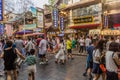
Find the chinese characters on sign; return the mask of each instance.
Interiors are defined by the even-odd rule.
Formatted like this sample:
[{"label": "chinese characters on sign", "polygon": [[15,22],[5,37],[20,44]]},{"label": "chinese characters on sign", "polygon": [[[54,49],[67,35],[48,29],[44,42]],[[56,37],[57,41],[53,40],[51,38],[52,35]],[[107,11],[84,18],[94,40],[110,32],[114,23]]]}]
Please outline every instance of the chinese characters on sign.
[{"label": "chinese characters on sign", "polygon": [[0,0],[0,21],[4,20],[3,19],[3,5],[2,4],[3,0]]},{"label": "chinese characters on sign", "polygon": [[0,35],[3,35],[4,31],[4,28],[2,24],[0,24]]},{"label": "chinese characters on sign", "polygon": [[58,9],[54,8],[52,12],[53,25],[55,29],[56,28],[58,27]]},{"label": "chinese characters on sign", "polygon": [[104,17],[104,27],[108,27],[108,16],[106,14]]},{"label": "chinese characters on sign", "polygon": [[37,19],[38,17],[38,23],[37,21],[38,27],[43,28],[43,13],[39,11],[38,13],[37,11],[37,17],[38,15]]},{"label": "chinese characters on sign", "polygon": [[75,18],[73,19],[74,23],[74,24],[78,24],[87,23],[92,23],[93,21],[93,17],[91,16],[89,17],[81,17]]},{"label": "chinese characters on sign", "polygon": [[62,17],[60,17],[60,30],[63,31],[64,29],[64,18]]}]

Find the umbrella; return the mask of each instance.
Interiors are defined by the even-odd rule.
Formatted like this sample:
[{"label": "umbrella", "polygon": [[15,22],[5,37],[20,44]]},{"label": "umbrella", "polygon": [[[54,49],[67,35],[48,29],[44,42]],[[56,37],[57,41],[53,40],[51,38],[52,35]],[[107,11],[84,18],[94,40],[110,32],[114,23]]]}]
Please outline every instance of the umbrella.
[{"label": "umbrella", "polygon": [[25,34],[23,33],[28,34],[34,32],[30,30],[23,30],[15,33],[16,34]]}]

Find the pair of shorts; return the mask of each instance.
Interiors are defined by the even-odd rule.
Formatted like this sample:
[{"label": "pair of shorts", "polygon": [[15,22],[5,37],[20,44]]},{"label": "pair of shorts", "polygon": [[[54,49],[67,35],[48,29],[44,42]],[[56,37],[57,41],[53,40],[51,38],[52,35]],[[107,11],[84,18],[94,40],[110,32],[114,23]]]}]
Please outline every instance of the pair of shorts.
[{"label": "pair of shorts", "polygon": [[92,73],[95,74],[101,74],[102,72],[102,71],[99,66],[101,64],[95,63],[93,61],[93,66]]},{"label": "pair of shorts", "polygon": [[11,70],[15,70],[17,65],[15,64],[17,63],[13,63],[9,65],[4,64],[4,70],[11,71]]},{"label": "pair of shorts", "polygon": [[118,78],[118,74],[114,72],[111,72],[107,70],[106,74],[107,76],[106,75],[106,80],[120,80]]},{"label": "pair of shorts", "polygon": [[89,68],[91,68],[92,70],[93,66],[93,62],[87,61],[86,67]]},{"label": "pair of shorts", "polygon": [[72,51],[71,49],[67,49],[67,53],[69,54],[73,52]]},{"label": "pair of shorts", "polygon": [[29,65],[27,68],[27,70],[28,74],[33,72],[36,73],[36,65]]},{"label": "pair of shorts", "polygon": [[45,58],[46,54],[39,54],[39,58]]}]

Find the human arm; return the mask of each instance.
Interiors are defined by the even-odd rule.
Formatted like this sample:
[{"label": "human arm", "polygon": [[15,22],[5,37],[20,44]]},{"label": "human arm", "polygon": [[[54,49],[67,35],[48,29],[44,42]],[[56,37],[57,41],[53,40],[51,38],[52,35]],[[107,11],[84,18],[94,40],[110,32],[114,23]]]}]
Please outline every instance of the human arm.
[{"label": "human arm", "polygon": [[113,58],[117,65],[120,66],[120,58],[118,57],[118,53],[117,52],[113,54]]},{"label": "human arm", "polygon": [[4,56],[4,51],[0,56],[0,58],[3,58]]},{"label": "human arm", "polygon": [[19,52],[17,48],[15,48],[15,51],[18,56],[23,59],[25,59],[25,57]]}]

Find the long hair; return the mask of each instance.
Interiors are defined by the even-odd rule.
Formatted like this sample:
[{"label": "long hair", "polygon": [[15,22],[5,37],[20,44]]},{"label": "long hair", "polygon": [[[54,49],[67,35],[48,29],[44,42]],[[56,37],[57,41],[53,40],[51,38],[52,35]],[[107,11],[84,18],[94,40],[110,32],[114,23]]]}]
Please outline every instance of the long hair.
[{"label": "long hair", "polygon": [[119,48],[120,50],[120,44],[116,42],[111,42],[111,44],[109,46],[109,51],[118,52],[120,51]]},{"label": "long hair", "polygon": [[104,40],[99,40],[95,48],[95,49],[99,49],[101,53],[103,51],[104,47]]}]

